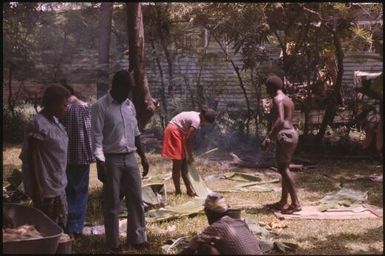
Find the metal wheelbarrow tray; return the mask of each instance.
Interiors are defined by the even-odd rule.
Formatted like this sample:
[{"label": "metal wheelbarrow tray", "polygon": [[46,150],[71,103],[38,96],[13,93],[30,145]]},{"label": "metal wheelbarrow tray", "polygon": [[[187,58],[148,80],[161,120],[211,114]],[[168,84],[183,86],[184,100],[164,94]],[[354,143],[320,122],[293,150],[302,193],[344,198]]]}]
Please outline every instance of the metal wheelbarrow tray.
[{"label": "metal wheelbarrow tray", "polygon": [[12,203],[3,203],[3,216],[8,215],[13,220],[15,227],[27,224],[32,225],[45,237],[41,238],[34,238],[23,240],[4,242],[3,240],[3,254],[42,254],[47,253],[54,254],[57,249],[59,238],[63,232],[61,228],[41,211],[34,208]]}]

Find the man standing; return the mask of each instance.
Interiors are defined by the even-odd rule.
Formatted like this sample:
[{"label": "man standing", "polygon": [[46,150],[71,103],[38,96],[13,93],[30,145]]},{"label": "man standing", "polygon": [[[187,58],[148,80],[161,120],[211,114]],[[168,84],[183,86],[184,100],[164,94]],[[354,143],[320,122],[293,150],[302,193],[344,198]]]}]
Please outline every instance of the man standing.
[{"label": "man standing", "polygon": [[142,198],[141,179],[139,170],[134,153],[137,152],[141,158],[143,169],[143,177],[147,175],[149,166],[141,145],[136,117],[136,111],[134,105],[128,98],[133,88],[133,83],[128,72],[121,70],[116,73],[113,78],[111,91],[99,99],[92,107],[92,123],[93,149],[97,164],[98,177],[103,183],[104,213],[104,217],[107,247],[108,246],[112,252],[118,252],[122,250],[119,244],[119,223],[120,201],[120,191],[125,197],[128,213],[127,220],[127,244],[136,249],[141,249],[149,247],[145,226],[144,209]]},{"label": "man standing", "polygon": [[[276,139],[276,159],[278,170],[282,177],[282,193],[281,200],[276,203],[268,205],[268,208],[275,210],[279,210],[284,214],[291,214],[300,211],[301,207],[294,186],[294,179],[290,171],[289,166],[290,163],[298,142],[298,133],[295,129],[292,123],[292,119],[294,111],[294,104],[290,98],[283,92],[283,85],[282,80],[277,76],[273,75],[268,77],[265,84],[267,89],[267,93],[273,98],[273,103],[275,114],[277,117],[270,131],[260,146],[262,150],[266,150],[273,139]],[[290,194],[291,200],[291,204],[288,208],[284,208],[287,203],[288,198],[288,194]]]},{"label": "man standing", "polygon": [[94,162],[94,158],[92,153],[91,130],[91,118],[90,109],[87,103],[83,102],[74,95],[74,89],[63,80],[62,83],[69,91],[71,95],[68,99],[68,105],[66,114],[63,119],[63,123],[66,128],[69,139],[68,148],[68,154],[67,167],[66,171],[68,182],[66,189],[66,193],[68,205],[68,218],[66,232],[72,237],[80,235],[83,229],[87,207],[89,178],[90,163]]}]

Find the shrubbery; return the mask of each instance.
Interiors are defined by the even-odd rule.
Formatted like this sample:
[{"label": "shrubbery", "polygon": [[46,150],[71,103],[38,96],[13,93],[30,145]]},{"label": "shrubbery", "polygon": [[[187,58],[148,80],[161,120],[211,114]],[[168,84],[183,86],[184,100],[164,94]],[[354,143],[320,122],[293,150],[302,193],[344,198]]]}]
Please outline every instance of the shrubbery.
[{"label": "shrubbery", "polygon": [[23,142],[24,130],[25,126],[31,117],[34,113],[30,111],[28,106],[19,106],[12,112],[7,108],[3,106],[3,142],[5,143],[18,144]]}]

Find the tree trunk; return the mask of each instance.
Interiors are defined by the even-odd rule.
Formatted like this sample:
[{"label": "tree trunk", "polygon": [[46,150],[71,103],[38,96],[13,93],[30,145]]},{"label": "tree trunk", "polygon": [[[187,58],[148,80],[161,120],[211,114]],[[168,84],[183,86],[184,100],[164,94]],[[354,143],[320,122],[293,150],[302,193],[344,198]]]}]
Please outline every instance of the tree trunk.
[{"label": "tree trunk", "polygon": [[139,3],[131,2],[126,4],[127,21],[129,50],[129,71],[134,73],[135,86],[133,92],[133,97],[132,99],[136,109],[139,129],[142,131],[149,122],[155,111],[157,102],[151,96],[145,71],[144,58],[144,34],[141,4]]},{"label": "tree trunk", "polygon": [[258,85],[255,81],[254,72],[254,68],[253,66],[250,70],[250,76],[251,82],[254,88],[255,88],[256,96],[256,112],[254,116],[255,121],[255,125],[256,129],[255,132],[255,136],[258,137],[259,135],[259,123],[261,111],[260,109],[261,99],[261,85],[259,82]]},{"label": "tree trunk", "polygon": [[[230,57],[229,59],[230,63],[232,64],[233,68],[237,75],[240,85],[242,91],[244,95],[246,103],[248,115],[246,122],[247,135],[248,133],[249,135],[249,126],[252,114],[252,111],[250,107],[250,104],[246,90],[238,67],[237,67],[234,62]],[[226,50],[220,41],[214,36],[213,36],[216,41],[219,45],[225,54],[226,56]]]},{"label": "tree trunk", "polygon": [[201,83],[202,72],[205,64],[204,65],[205,56],[206,58],[207,49],[209,45],[210,41],[210,35],[211,37],[210,33],[207,38],[207,44],[205,44],[202,57],[200,61],[200,67],[198,75],[196,89],[197,87],[197,93],[198,105],[200,106],[205,103],[206,99],[205,98],[204,88]]},{"label": "tree trunk", "polygon": [[161,86],[160,96],[162,104],[163,109],[163,113],[161,114],[162,124],[161,123],[163,131],[164,130],[168,121],[168,112],[167,105],[166,90],[164,80],[163,70],[161,64],[155,45],[153,40],[151,40],[151,45],[155,54],[155,58],[158,69],[160,74]]},{"label": "tree trunk", "polygon": [[337,60],[337,76],[334,88],[330,96],[320,128],[319,132],[316,136],[315,141],[317,143],[321,143],[323,137],[326,131],[327,126],[332,123],[336,114],[337,110],[337,106],[338,102],[341,97],[341,92],[342,80],[344,69],[343,63],[344,55],[339,36],[337,32],[333,30],[333,40],[335,48],[335,52]]},{"label": "tree trunk", "polygon": [[113,6],[113,2],[103,2],[101,5],[101,13],[99,25],[100,26],[99,35],[99,47],[98,49],[99,53],[97,73],[97,98],[100,98],[108,92],[109,84],[109,57],[110,43],[112,20]]},{"label": "tree trunk", "polygon": [[14,111],[14,102],[12,88],[12,82],[13,66],[14,68],[13,63],[10,63],[9,69],[9,73],[8,90],[9,95],[8,96],[8,109],[13,115]]}]

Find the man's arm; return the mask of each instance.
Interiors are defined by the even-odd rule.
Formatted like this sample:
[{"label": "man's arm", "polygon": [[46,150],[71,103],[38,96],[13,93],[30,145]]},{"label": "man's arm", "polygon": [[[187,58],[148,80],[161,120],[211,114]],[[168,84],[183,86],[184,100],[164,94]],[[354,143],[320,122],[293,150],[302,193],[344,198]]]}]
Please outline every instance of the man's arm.
[{"label": "man's arm", "polygon": [[217,246],[216,243],[221,239],[219,235],[218,234],[218,228],[216,228],[211,225],[210,224],[203,232],[192,239],[186,247],[182,250],[181,254],[189,255],[194,254],[194,253],[201,245],[206,244],[211,245],[215,247]]},{"label": "man's arm", "polygon": [[186,143],[186,148],[188,159],[190,163],[194,161],[194,159],[192,153],[192,138],[194,135],[196,131],[196,128],[192,126],[191,126],[188,131],[186,135],[185,141]]},{"label": "man's arm", "polygon": [[38,174],[37,157],[37,150],[39,146],[40,142],[39,140],[29,136],[28,141],[30,149],[28,153],[28,157],[30,165],[32,177],[33,190],[33,194],[32,196],[34,203],[35,204],[39,205],[42,203],[43,197],[43,192],[42,187],[40,183],[39,172]]},{"label": "man's arm", "polygon": [[274,103],[277,109],[277,114],[278,112],[277,118],[272,127],[270,132],[267,137],[270,139],[274,139],[279,131],[281,130],[284,123],[284,107],[282,99],[278,99],[274,98]]},{"label": "man's arm", "polygon": [[98,104],[94,104],[91,109],[91,123],[92,139],[92,143],[93,153],[96,159],[98,179],[103,183],[105,179],[104,175],[105,171],[105,156],[103,150],[103,137],[104,117],[104,113],[100,110],[100,106]]},{"label": "man's arm", "polygon": [[274,100],[274,107],[276,108],[277,112],[277,118],[274,123],[270,131],[265,138],[261,145],[261,149],[264,150],[266,150],[270,143],[272,139],[274,139],[277,135],[277,134],[282,128],[284,121],[284,107],[282,99],[277,99],[277,97],[275,97]]},{"label": "man's arm", "polygon": [[149,165],[147,159],[143,150],[141,142],[140,135],[136,135],[138,136],[135,136],[135,145],[137,149],[137,152],[141,159],[141,161],[143,168],[143,172],[142,176],[145,177],[148,173],[149,169]]}]

